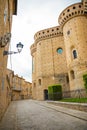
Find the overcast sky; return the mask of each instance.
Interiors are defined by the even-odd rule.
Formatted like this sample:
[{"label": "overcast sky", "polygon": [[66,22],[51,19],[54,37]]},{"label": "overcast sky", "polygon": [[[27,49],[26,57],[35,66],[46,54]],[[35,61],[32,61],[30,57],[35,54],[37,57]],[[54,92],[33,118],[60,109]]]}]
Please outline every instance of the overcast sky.
[{"label": "overcast sky", "polygon": [[[41,30],[44,29],[56,26],[58,25],[58,17],[61,12],[68,6],[75,3],[80,2],[82,1],[80,0],[18,0],[18,3],[17,16],[13,16],[12,30],[11,47],[11,51],[15,51],[17,50],[16,45],[19,42],[23,42],[21,43],[25,46],[20,54],[11,55],[11,61],[9,57],[8,64],[8,68],[13,70],[15,74],[19,74],[18,75],[23,77],[28,81],[32,82],[32,58],[30,54],[30,47],[34,42],[34,35],[36,32]],[[12,67],[11,69],[11,65],[12,63]]]}]

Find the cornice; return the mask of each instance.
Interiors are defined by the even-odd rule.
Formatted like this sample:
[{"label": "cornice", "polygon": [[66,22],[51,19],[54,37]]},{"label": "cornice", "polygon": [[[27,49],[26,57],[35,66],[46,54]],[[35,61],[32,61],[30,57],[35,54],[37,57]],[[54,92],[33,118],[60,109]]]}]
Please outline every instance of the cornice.
[{"label": "cornice", "polygon": [[57,27],[54,27],[42,30],[37,32],[34,36],[35,43],[36,42],[40,42],[38,41],[45,40],[51,38],[61,36],[59,35],[63,35],[63,32],[61,27],[59,26],[55,26]]},{"label": "cornice", "polygon": [[60,25],[60,26],[64,26],[65,23],[69,20],[74,17],[81,16],[82,15],[87,15],[87,14],[85,14],[84,9],[83,3],[78,3],[74,4],[68,7],[64,10],[63,10],[59,16],[58,21]]}]

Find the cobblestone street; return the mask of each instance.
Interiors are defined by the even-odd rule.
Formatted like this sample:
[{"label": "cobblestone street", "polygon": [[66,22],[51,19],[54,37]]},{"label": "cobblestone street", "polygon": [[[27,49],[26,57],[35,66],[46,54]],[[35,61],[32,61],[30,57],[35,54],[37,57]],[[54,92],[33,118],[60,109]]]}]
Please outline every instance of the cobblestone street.
[{"label": "cobblestone street", "polygon": [[[60,107],[56,106],[55,108],[55,105],[53,110],[53,105],[47,104],[46,102],[42,101],[26,100],[22,100],[24,101],[13,101],[8,108],[0,124],[0,130],[87,130],[87,120],[81,119],[77,117],[67,114],[63,113],[65,112],[60,112],[58,111]],[[87,116],[87,113],[74,110],[71,110],[71,112],[73,111],[78,113],[83,114],[86,116]]]}]

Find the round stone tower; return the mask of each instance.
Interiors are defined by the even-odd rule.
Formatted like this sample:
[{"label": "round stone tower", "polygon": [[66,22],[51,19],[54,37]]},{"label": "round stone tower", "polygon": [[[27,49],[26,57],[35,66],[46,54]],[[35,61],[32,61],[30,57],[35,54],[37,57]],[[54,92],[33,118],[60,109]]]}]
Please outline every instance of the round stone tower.
[{"label": "round stone tower", "polygon": [[42,30],[36,33],[34,37],[35,42],[34,43],[31,47],[32,63],[32,88],[33,98],[35,99],[42,100],[47,99],[47,96],[48,86],[54,84],[61,84],[62,86],[62,90],[65,91],[81,89],[84,89],[83,74],[87,73],[87,0],[82,0],[82,2],[74,4],[66,8],[60,15],[58,20],[60,25],[55,27]]},{"label": "round stone tower", "polygon": [[50,28],[43,30],[40,31],[36,33],[34,37],[35,41],[35,43],[31,46],[30,50],[31,48],[32,62],[32,69],[33,67],[32,74],[32,86],[33,98],[35,99],[42,100],[47,99],[47,96],[48,86],[54,84],[62,84],[62,87],[63,91],[69,90],[69,84],[68,79],[67,68],[65,52],[64,42],[62,28],[59,26],[55,26],[57,27]]},{"label": "round stone tower", "polygon": [[84,3],[80,3],[74,4],[68,7],[60,14],[59,19],[59,23],[60,25],[63,29],[64,39],[64,43],[66,51],[66,56],[68,71],[70,83],[70,89],[73,90],[81,88],[84,88],[83,78],[83,74],[87,72],[87,14],[85,6],[85,1],[82,2]]}]

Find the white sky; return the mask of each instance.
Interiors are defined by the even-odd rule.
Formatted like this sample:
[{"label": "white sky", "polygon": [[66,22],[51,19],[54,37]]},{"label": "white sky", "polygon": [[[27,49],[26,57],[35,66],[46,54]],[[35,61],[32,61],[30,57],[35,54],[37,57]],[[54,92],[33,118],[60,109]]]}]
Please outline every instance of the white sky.
[{"label": "white sky", "polygon": [[58,17],[61,12],[68,6],[75,3],[80,2],[82,1],[80,0],[18,0],[18,3],[17,16],[13,16],[12,30],[11,47],[11,51],[15,51],[17,50],[16,45],[19,41],[20,42],[25,46],[20,54],[11,55],[12,68],[11,69],[10,59],[9,57],[8,64],[8,68],[13,70],[15,74],[17,74],[20,76],[25,77],[23,78],[30,82],[32,81],[32,58],[30,54],[30,47],[34,42],[34,38],[33,38],[35,33],[40,30],[48,28],[53,27],[58,25]]}]

